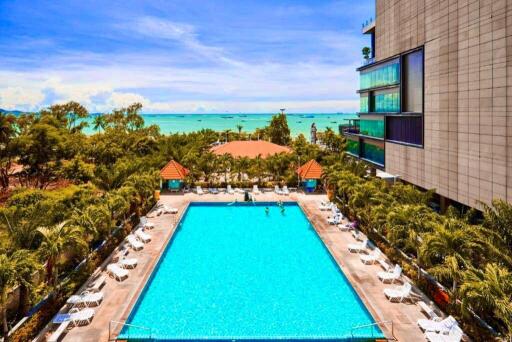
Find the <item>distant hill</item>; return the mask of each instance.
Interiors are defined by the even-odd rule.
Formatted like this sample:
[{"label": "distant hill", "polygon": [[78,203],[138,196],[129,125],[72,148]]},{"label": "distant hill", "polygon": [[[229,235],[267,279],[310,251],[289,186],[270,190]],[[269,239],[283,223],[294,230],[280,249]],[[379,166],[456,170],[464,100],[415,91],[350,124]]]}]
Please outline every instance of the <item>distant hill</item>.
[{"label": "distant hill", "polygon": [[18,110],[5,110],[0,108],[0,114],[8,114],[19,115],[25,113],[26,113],[26,112]]}]

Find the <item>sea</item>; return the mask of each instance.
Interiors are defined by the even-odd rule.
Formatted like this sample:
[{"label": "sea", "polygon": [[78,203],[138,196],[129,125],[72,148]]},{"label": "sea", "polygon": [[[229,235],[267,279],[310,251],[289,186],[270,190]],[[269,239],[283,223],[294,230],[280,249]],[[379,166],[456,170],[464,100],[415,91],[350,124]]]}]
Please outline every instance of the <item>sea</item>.
[{"label": "sea", "polygon": [[[262,128],[268,125],[271,119],[274,114],[253,114],[249,113],[243,114],[220,114],[142,114],[146,125],[156,125],[160,127],[160,131],[164,134],[175,133],[187,133],[204,129],[211,129],[215,131],[223,131],[230,130],[234,132],[238,132],[238,125],[242,126],[242,131],[247,132],[251,132],[258,128]],[[302,133],[308,138],[310,130],[312,124],[315,123],[318,131],[322,131],[329,127],[338,132],[338,125],[348,123],[349,119],[357,118],[357,115],[352,113],[325,113],[303,114],[286,114],[288,123],[292,136],[297,136]],[[94,114],[87,119],[89,126],[83,131],[87,134],[91,134],[95,133],[93,124]]]}]

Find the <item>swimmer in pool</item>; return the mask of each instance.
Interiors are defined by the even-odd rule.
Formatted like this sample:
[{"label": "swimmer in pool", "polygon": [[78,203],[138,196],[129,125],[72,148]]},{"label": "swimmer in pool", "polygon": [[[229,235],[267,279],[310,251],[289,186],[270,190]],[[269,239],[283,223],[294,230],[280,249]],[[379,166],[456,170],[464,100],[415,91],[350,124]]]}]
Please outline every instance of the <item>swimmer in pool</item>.
[{"label": "swimmer in pool", "polygon": [[267,207],[265,207],[265,211],[266,215],[269,215],[269,208]]}]

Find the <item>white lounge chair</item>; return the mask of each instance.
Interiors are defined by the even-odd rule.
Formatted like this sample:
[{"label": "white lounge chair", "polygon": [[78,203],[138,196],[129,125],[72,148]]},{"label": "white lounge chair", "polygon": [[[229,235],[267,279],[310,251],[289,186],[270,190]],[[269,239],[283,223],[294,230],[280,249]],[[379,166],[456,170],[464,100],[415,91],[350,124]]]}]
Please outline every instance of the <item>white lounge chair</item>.
[{"label": "white lounge chair", "polygon": [[363,263],[367,265],[373,264],[376,263],[381,256],[382,254],[380,250],[381,249],[376,248],[369,254],[361,255],[360,258]]},{"label": "white lounge chair", "polygon": [[395,265],[395,266],[392,271],[385,272],[381,271],[377,273],[377,275],[380,280],[385,283],[389,281],[392,283],[396,282],[395,281],[400,279],[402,271],[402,269],[400,265]]},{"label": "white lounge chair", "polygon": [[355,253],[359,253],[367,249],[368,240],[366,239],[364,239],[361,243],[355,244],[349,244],[348,246],[348,250],[351,252]]},{"label": "white lounge chair", "polygon": [[431,320],[427,319],[419,319],[417,322],[418,326],[425,332],[437,332],[441,333],[446,334],[451,330],[453,326],[458,325],[458,324],[454,317],[448,315],[448,317],[440,321]]},{"label": "white lounge chair", "polygon": [[283,186],[282,190],[282,194],[286,196],[287,196],[291,193],[290,192],[287,186],[285,186],[287,185]]},{"label": "white lounge chair", "polygon": [[132,269],[136,267],[138,262],[139,261],[135,258],[123,258],[118,261],[118,264],[121,268],[126,269]]},{"label": "white lounge chair", "polygon": [[406,282],[402,285],[398,287],[392,288],[387,288],[383,290],[384,294],[388,299],[389,301],[394,302],[401,302],[405,299],[409,298],[412,288],[411,284]]},{"label": "white lounge chair", "polygon": [[129,245],[133,250],[137,251],[143,249],[144,247],[143,243],[138,240],[135,235],[129,234],[126,239]]},{"label": "white lounge chair", "polygon": [[128,277],[129,273],[127,270],[120,267],[116,264],[111,264],[107,266],[107,273],[112,277],[118,281],[121,281]]},{"label": "white lounge chair", "polygon": [[102,276],[98,278],[91,284],[90,283],[90,287],[88,287],[88,291],[93,292],[98,292],[105,283],[106,282],[106,278],[103,274]]},{"label": "white lounge chair", "polygon": [[330,202],[329,201],[325,202],[322,201],[319,205],[319,210],[323,211],[327,211],[332,209],[332,205],[334,205]]},{"label": "white lounge chair", "polygon": [[441,319],[437,314],[432,307],[428,306],[425,302],[421,301],[419,301],[418,304],[423,312],[432,320],[435,321],[441,321]]},{"label": "white lounge chair", "polygon": [[52,321],[53,323],[58,324],[62,324],[66,322],[70,322],[74,326],[80,326],[90,324],[94,316],[95,312],[93,308],[87,308],[80,310],[77,308],[73,308],[67,313],[57,314]]},{"label": "white lounge chair", "polygon": [[426,332],[424,335],[427,340],[427,341],[434,342],[459,342],[461,341],[463,336],[463,332],[461,328],[457,325],[454,325],[450,330],[448,334],[431,332]]},{"label": "white lounge chair", "polygon": [[[70,320],[66,320],[61,323],[58,323],[57,319],[58,315],[57,315],[52,322],[56,324],[59,324],[59,326],[51,335],[47,340],[47,342],[57,342],[61,339],[61,335],[66,331],[71,322]],[[69,315],[67,314],[59,314],[62,315]],[[64,316],[67,317],[69,316]]]},{"label": "white lounge chair", "polygon": [[178,208],[170,207],[166,205],[162,205],[160,208],[163,212],[165,214],[174,214],[178,213]]},{"label": "white lounge chair", "polygon": [[231,195],[234,194],[235,194],[235,192],[232,188],[231,185],[228,184],[227,186],[226,193]]},{"label": "white lounge chair", "polygon": [[252,193],[255,194],[261,194],[261,192],[258,188],[258,185],[253,185]]},{"label": "white lounge chair", "polygon": [[78,295],[74,295],[70,296],[66,302],[67,304],[77,306],[86,306],[84,307],[92,306],[96,306],[100,305],[102,300],[103,300],[104,296],[102,292],[91,292],[85,291]]},{"label": "white lounge chair", "polygon": [[203,188],[202,190],[201,186],[197,186],[196,189],[196,193],[199,195],[203,195],[204,193]]},{"label": "white lounge chair", "polygon": [[142,229],[137,229],[135,232],[136,237],[141,241],[144,243],[147,243],[151,241],[151,236],[143,231]]},{"label": "white lounge chair", "polygon": [[[154,228],[154,224],[148,221],[148,220],[146,216],[142,216],[140,219],[140,222],[143,228],[148,229],[152,229]],[[161,210],[159,209],[158,209],[159,211]]]},{"label": "white lounge chair", "polygon": [[349,231],[354,229],[353,224],[349,222],[345,222],[347,223],[342,223],[337,225],[340,231]]},{"label": "white lounge chair", "polygon": [[283,195],[283,191],[280,189],[278,185],[275,185],[274,190],[275,193],[279,195]]},{"label": "white lounge chair", "polygon": [[353,229],[352,232],[352,236],[358,241],[362,241],[367,237],[357,229]]},{"label": "white lounge chair", "polygon": [[378,262],[379,264],[382,268],[383,269],[387,272],[390,272],[392,270],[392,266],[383,259],[379,259]]},{"label": "white lounge chair", "polygon": [[339,214],[336,215],[327,219],[327,222],[331,225],[337,225],[341,223],[343,219],[343,216]]}]

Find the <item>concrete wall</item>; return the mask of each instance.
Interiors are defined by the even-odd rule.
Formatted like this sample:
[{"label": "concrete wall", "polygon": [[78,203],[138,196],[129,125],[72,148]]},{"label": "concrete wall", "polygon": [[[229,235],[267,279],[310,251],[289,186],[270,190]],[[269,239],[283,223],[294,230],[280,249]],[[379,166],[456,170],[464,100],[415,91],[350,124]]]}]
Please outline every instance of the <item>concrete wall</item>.
[{"label": "concrete wall", "polygon": [[512,0],[376,0],[376,59],[380,60],[413,48],[424,45],[425,63],[425,111],[424,116],[425,130],[424,149],[413,148],[386,142],[386,171],[400,175],[405,180],[425,188],[435,188],[439,194],[470,206],[479,207],[478,201],[489,202],[494,198],[512,200]]}]

